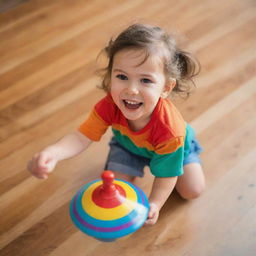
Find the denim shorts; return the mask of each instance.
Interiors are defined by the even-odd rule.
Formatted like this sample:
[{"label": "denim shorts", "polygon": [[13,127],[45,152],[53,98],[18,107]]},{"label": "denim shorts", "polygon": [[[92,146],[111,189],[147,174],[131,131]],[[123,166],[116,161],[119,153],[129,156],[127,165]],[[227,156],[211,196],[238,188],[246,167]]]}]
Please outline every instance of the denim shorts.
[{"label": "denim shorts", "polygon": [[[151,159],[137,155],[129,151],[125,148],[113,137],[109,143],[110,149],[105,166],[105,170],[110,170],[123,173],[131,176],[135,176],[144,177],[144,167],[149,165]],[[183,166],[190,163],[201,163],[199,155],[202,150],[201,146],[195,137],[191,142],[188,156],[183,160]]]}]

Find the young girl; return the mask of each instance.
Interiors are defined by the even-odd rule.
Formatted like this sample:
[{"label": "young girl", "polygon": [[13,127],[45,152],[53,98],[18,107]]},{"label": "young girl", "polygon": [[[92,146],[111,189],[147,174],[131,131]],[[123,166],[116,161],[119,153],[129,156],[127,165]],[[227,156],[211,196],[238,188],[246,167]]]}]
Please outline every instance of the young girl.
[{"label": "young girl", "polygon": [[80,127],[78,131],[67,135],[56,143],[46,148],[41,152],[35,155],[28,165],[30,172],[38,178],[46,178],[60,160],[66,159],[81,153],[94,141],[98,141],[110,125],[114,135],[110,143],[110,150],[105,168],[116,172],[116,177],[132,182],[135,176],[143,176],[143,170],[145,166],[149,166],[151,172],[155,177],[149,198],[150,210],[146,224],[152,224],[156,223],[161,208],[175,187],[182,198],[191,199],[198,197],[203,190],[205,185],[203,172],[200,164],[199,155],[201,148],[196,139],[193,129],[183,119],[179,112],[168,98],[171,92],[182,93],[189,93],[191,82],[193,86],[192,78],[197,74],[198,63],[190,54],[179,49],[176,45],[174,38],[167,34],[161,28],[139,24],[134,24],[122,32],[115,40],[111,40],[105,50],[109,61],[103,77],[102,87],[108,94],[96,104],[89,117]]}]

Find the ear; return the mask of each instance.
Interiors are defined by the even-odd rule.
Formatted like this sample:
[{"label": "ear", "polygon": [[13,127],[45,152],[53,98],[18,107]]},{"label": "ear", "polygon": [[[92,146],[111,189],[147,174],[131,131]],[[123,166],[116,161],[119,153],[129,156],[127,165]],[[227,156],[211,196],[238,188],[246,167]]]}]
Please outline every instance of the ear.
[{"label": "ear", "polygon": [[165,85],[163,91],[161,95],[161,97],[166,98],[167,98],[175,86],[176,84],[176,79],[170,78],[172,79],[167,80]]}]

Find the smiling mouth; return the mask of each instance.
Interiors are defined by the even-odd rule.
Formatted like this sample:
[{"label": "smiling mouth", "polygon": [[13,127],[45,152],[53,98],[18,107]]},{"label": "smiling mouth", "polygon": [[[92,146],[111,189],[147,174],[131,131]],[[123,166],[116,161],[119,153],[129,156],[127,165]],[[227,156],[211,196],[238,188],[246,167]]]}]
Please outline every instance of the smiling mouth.
[{"label": "smiling mouth", "polygon": [[140,102],[132,101],[128,100],[123,100],[123,102],[126,108],[133,110],[137,109],[144,103]]}]

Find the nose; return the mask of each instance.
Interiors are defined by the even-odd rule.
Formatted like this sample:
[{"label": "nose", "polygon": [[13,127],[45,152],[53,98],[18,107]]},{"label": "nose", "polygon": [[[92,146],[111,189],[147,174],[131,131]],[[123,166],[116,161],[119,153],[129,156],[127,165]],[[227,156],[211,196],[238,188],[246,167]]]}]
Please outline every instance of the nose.
[{"label": "nose", "polygon": [[135,82],[131,82],[127,85],[126,92],[131,95],[135,95],[139,93],[139,89],[137,84]]}]

